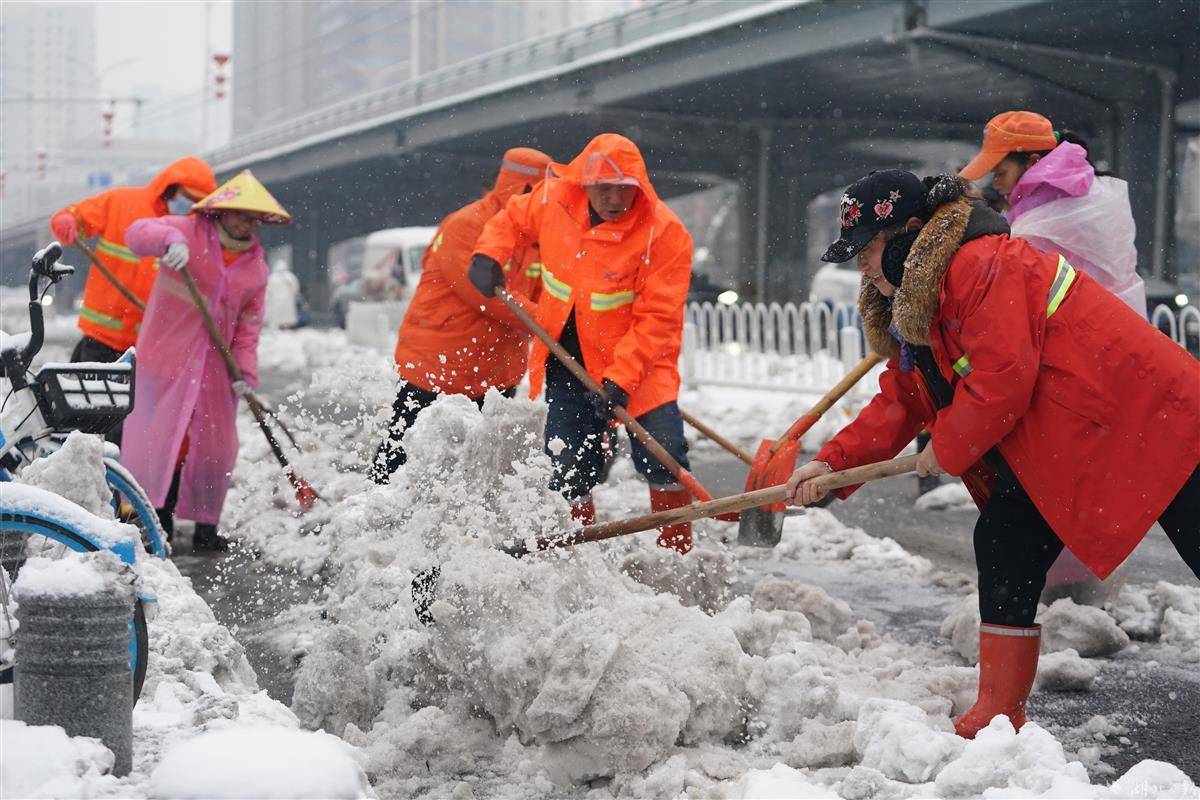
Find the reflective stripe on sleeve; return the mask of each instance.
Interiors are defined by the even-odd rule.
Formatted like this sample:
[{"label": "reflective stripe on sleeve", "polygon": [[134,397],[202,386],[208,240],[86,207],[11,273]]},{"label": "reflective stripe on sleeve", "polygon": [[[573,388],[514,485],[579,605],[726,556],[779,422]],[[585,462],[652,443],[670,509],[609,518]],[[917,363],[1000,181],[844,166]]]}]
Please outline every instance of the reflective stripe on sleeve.
[{"label": "reflective stripe on sleeve", "polygon": [[953,369],[959,376],[964,378],[972,372],[973,368],[970,363],[967,355],[963,354],[952,366]]},{"label": "reflective stripe on sleeve", "polygon": [[123,330],[123,324],[122,320],[99,312],[85,306],[80,308],[80,316],[85,319],[99,326],[115,330]]},{"label": "reflective stripe on sleeve", "polygon": [[591,301],[590,306],[593,311],[609,311],[633,303],[636,297],[635,293],[631,291],[623,291],[609,294],[593,293],[591,296]]},{"label": "reflective stripe on sleeve", "polygon": [[97,240],[96,250],[117,259],[131,263],[139,263],[141,259],[135,255],[132,251],[125,247],[109,241],[105,239],[101,238]]},{"label": "reflective stripe on sleeve", "polygon": [[571,286],[558,279],[547,269],[543,268],[541,272],[541,278],[544,286],[549,293],[554,297],[564,302],[569,302],[572,290]]},{"label": "reflective stripe on sleeve", "polygon": [[1050,318],[1058,309],[1066,294],[1076,278],[1076,271],[1060,253],[1055,279],[1050,288],[1047,303],[1046,318]]}]

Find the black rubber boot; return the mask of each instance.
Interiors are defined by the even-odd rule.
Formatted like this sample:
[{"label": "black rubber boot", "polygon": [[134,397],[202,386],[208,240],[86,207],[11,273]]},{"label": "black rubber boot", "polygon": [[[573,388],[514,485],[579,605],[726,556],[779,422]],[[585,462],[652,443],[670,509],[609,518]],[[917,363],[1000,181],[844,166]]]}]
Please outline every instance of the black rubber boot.
[{"label": "black rubber boot", "polygon": [[196,523],[193,538],[193,552],[224,552],[229,550],[230,544],[226,538],[219,534],[215,525],[203,523]]}]

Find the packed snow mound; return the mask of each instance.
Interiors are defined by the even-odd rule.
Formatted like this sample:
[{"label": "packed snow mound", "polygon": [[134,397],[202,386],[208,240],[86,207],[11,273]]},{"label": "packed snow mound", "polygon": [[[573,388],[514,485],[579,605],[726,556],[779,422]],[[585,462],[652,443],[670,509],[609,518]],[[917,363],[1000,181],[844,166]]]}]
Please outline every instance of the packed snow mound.
[{"label": "packed snow mound", "polygon": [[920,510],[929,511],[977,511],[977,507],[966,487],[961,481],[956,480],[950,483],[945,484],[922,495],[915,502],[914,507]]},{"label": "packed snow mound", "polygon": [[1091,657],[1111,655],[1127,647],[1130,642],[1129,637],[1108,614],[1099,608],[1078,605],[1068,597],[1056,601],[1038,615],[1038,619],[1042,627],[1041,640],[1041,651],[1046,654],[1074,648],[1080,656]]},{"label": "packed snow mound", "polygon": [[1100,663],[1093,660],[1081,658],[1078,652],[1069,648],[1065,650],[1040,656],[1036,676],[1036,688],[1040,690],[1071,691],[1089,691],[1100,670]]},{"label": "packed snow mound", "polygon": [[[307,727],[322,727],[365,749],[376,788],[382,795],[411,796],[445,792],[461,775],[472,775],[474,794],[562,795],[588,779],[605,778],[616,795],[670,797],[690,789],[705,790],[743,774],[750,764],[726,742],[748,740],[773,763],[786,752],[795,764],[854,764],[853,728],[862,704],[875,696],[907,701],[948,726],[951,713],[969,702],[974,670],[944,664],[930,649],[897,643],[851,615],[849,607],[816,587],[780,579],[764,580],[751,598],[725,599],[734,575],[725,550],[700,548],[685,557],[653,549],[653,536],[584,545],[515,560],[494,547],[517,538],[548,537],[571,528],[567,503],[547,488],[551,465],[540,447],[545,405],[490,394],[481,411],[463,398],[442,398],[423,412],[405,438],[409,460],[386,487],[375,487],[339,503],[321,535],[330,542],[328,621],[297,676],[293,708]],[[412,577],[433,565],[439,568],[430,628],[417,623],[410,598]],[[818,521],[830,538],[861,543],[831,516]],[[819,757],[805,757],[811,740],[830,743]]]},{"label": "packed snow mound", "polygon": [[825,509],[809,508],[804,515],[785,518],[781,539],[772,552],[778,557],[800,560],[846,561],[858,569],[886,572],[894,576],[924,577],[933,573],[933,565],[925,558],[908,553],[896,542],[889,538],[875,538],[858,528],[849,527],[839,521],[834,514]]},{"label": "packed snow mound", "polygon": [[20,721],[0,718],[0,740],[3,744],[3,767],[0,771],[0,798],[58,798],[95,796],[101,792],[108,794],[117,784],[117,779],[107,774],[115,762],[112,752],[96,738],[68,736],[63,728],[56,726],[30,726]]},{"label": "packed snow mound", "polygon": [[979,632],[980,622],[979,597],[976,592],[963,598],[943,621],[940,628],[940,635],[949,640],[953,649],[971,664],[979,663]]},{"label": "packed snow mound", "polygon": [[106,551],[92,552],[66,551],[56,558],[49,558],[34,556],[25,561],[13,586],[15,598],[19,601],[34,597],[81,597],[106,593],[117,594],[125,593],[132,608],[133,598],[129,587],[132,581],[132,575],[115,554]]},{"label": "packed snow mound", "polygon": [[1179,648],[1195,659],[1200,659],[1200,587],[1187,587],[1160,581],[1152,586],[1135,586],[1124,584],[1117,595],[1106,604],[1105,608],[1123,630],[1132,638],[1146,640],[1159,640]]},{"label": "packed snow mound", "polygon": [[966,741],[949,730],[933,730],[926,713],[914,706],[897,700],[872,699],[864,703],[859,713],[854,735],[854,745],[863,766],[875,769],[887,777],[907,783],[923,783],[929,781],[945,766],[962,753]]},{"label": "packed snow mound", "polygon": [[1061,797],[1095,797],[1096,789],[1091,787],[1086,770],[1078,761],[1068,761],[1061,745],[1052,735],[1034,723],[1026,723],[1018,733],[1007,718],[999,715],[971,741],[966,742],[958,758],[945,766],[937,775],[933,784],[939,797],[979,797],[987,791],[1006,790],[1006,796],[1038,797],[1047,795]]},{"label": "packed snow mound", "polygon": [[621,564],[621,572],[658,593],[672,593],[685,605],[696,606],[709,613],[715,613],[728,604],[737,575],[736,563],[728,550],[699,546],[685,556],[666,548],[640,548],[626,555]]},{"label": "packed snow mound", "polygon": [[342,332],[306,330],[263,332],[259,348],[260,368],[285,366],[305,375],[304,384],[291,387],[287,396],[278,399],[275,409],[301,445],[296,450],[280,432],[276,432],[298,474],[308,479],[327,502],[301,515],[289,480],[272,454],[267,441],[249,414],[238,414],[239,454],[222,514],[222,530],[273,563],[287,566],[305,575],[315,574],[325,566],[332,544],[322,533],[339,501],[365,491],[371,484],[365,472],[389,420],[397,386],[391,358],[373,350],[348,346]]},{"label": "packed snow mound", "polygon": [[112,493],[105,480],[104,457],[104,440],[99,436],[72,431],[66,438],[59,450],[33,462],[23,469],[20,475],[20,482],[55,493],[75,503],[103,520],[113,520]]},{"label": "packed snow mound", "polygon": [[374,797],[360,763],[365,757],[354,748],[336,737],[320,732],[305,732],[283,727],[253,726],[207,732],[179,745],[168,752],[150,778],[150,794],[162,800],[239,800],[248,796],[265,800],[300,800],[304,798],[327,800],[355,800]]}]

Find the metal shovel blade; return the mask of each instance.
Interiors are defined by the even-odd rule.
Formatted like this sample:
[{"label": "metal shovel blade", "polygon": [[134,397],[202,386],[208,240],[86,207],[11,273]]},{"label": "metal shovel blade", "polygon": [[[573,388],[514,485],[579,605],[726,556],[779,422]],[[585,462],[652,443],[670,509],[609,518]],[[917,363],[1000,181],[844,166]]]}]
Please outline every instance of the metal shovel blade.
[{"label": "metal shovel blade", "polygon": [[742,546],[763,547],[774,547],[780,542],[785,516],[784,512],[776,512],[767,507],[755,507],[741,511],[740,516],[738,534],[738,544]]}]

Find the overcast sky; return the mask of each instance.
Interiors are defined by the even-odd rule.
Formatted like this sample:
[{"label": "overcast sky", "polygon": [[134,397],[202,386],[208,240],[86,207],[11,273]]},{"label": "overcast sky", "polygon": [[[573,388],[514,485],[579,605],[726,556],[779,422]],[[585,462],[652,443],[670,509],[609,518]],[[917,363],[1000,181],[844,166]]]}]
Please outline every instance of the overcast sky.
[{"label": "overcast sky", "polygon": [[100,89],[102,94],[124,95],[152,85],[165,97],[199,93],[205,78],[205,15],[208,6],[210,47],[212,52],[229,52],[232,41],[232,3],[227,0],[168,2],[96,2],[98,62],[102,83]]}]

